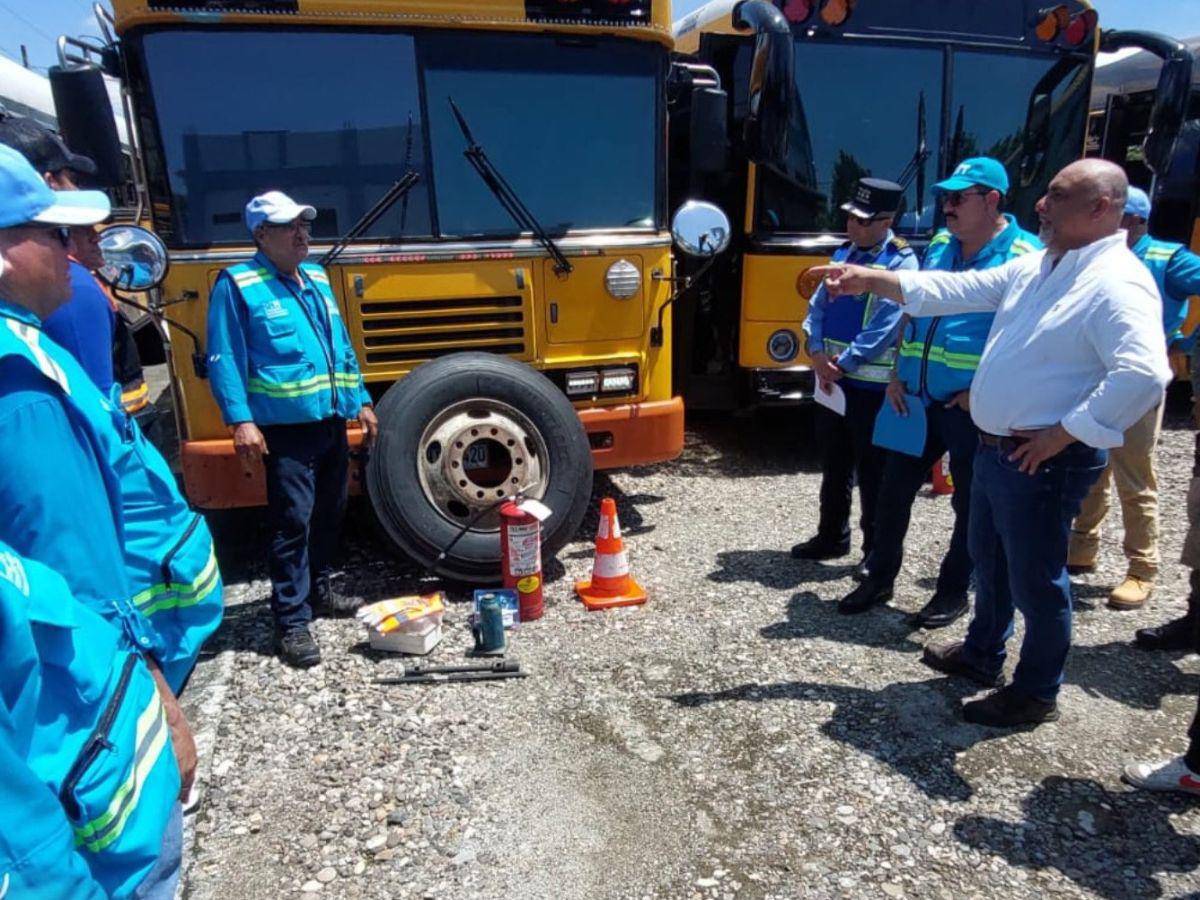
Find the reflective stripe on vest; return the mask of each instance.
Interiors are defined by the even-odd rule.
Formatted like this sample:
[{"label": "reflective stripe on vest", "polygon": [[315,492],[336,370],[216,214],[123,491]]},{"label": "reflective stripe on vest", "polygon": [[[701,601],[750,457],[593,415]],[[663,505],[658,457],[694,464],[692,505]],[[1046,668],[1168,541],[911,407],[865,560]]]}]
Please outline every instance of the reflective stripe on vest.
[{"label": "reflective stripe on vest", "polygon": [[[891,380],[892,368],[896,358],[896,351],[894,347],[889,347],[872,362],[862,364],[853,372],[845,372],[846,378],[886,384]],[[839,341],[832,338],[824,338],[824,346],[828,355],[834,357],[838,356],[852,345],[847,342]]]},{"label": "reflective stripe on vest", "polygon": [[206,599],[220,584],[220,575],[214,546],[210,551],[208,560],[201,572],[188,583],[167,582],[154,585],[138,593],[133,599],[133,603],[144,615],[149,616],[164,610],[183,608],[194,605]]},{"label": "reflective stripe on vest", "polygon": [[169,732],[160,696],[156,690],[152,695],[150,701],[137,720],[133,765],[129,774],[113,795],[105,812],[82,826],[73,826],[76,846],[81,846],[92,852],[100,852],[113,843],[122,833],[130,815],[137,806],[146,779],[166,746]]},{"label": "reflective stripe on vest", "polygon": [[[940,345],[933,345],[930,349],[928,358],[931,363],[935,362],[940,363],[948,368],[975,371],[978,367],[982,354],[957,353],[949,351]],[[900,357],[922,359],[925,345],[923,341],[910,342],[905,340],[900,350]]]}]

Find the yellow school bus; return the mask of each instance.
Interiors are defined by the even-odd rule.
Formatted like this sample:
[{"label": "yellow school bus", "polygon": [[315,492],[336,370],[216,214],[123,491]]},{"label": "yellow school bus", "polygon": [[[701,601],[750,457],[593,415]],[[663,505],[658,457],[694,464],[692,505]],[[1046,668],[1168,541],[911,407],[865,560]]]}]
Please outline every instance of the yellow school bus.
[{"label": "yellow school bus", "polygon": [[[242,207],[252,195],[274,188],[318,209],[313,229],[313,260],[351,236],[328,270],[384,431],[365,471],[366,487],[385,532],[409,555],[429,564],[463,531],[438,571],[469,580],[498,575],[497,502],[515,490],[542,500],[554,513],[544,525],[545,545],[553,551],[575,533],[590,495],[593,470],[670,460],[683,446],[683,405],[671,379],[672,237],[667,223],[665,89],[672,47],[668,0],[114,0],[108,41],[98,52],[105,68],[119,72],[130,98],[152,227],[169,249],[171,267],[158,299],[160,310],[197,338],[172,328],[171,369],[180,437],[180,470],[188,498],[204,509],[262,504],[265,497],[262,472],[243,473],[203,372],[206,300],[219,272],[254,252],[242,222]],[[494,191],[466,153],[480,147],[504,186]]]},{"label": "yellow school bus", "polygon": [[[990,0],[981,3],[916,0],[713,0],[675,23],[676,51],[697,66],[708,66],[729,95],[728,140],[733,162],[726,172],[696,174],[679,165],[672,167],[672,193],[701,194],[743,220],[734,248],[711,268],[711,288],[702,302],[679,305],[676,318],[677,353],[689,408],[730,408],[811,398],[813,379],[800,326],[816,283],[805,275],[847,239],[841,208],[859,177],[868,175],[902,182],[906,195],[894,229],[920,250],[943,221],[931,187],[969,156],[990,155],[1005,163],[1013,185],[1006,207],[1027,230],[1038,231],[1035,205],[1055,171],[1083,155],[1092,77],[1098,50],[1141,45],[1158,52],[1168,42],[1140,33],[1101,33],[1101,11],[1082,1]],[[1159,132],[1148,153],[1161,164],[1178,129],[1181,108],[1176,91],[1158,95]],[[672,123],[672,135],[688,139],[688,128]]]}]

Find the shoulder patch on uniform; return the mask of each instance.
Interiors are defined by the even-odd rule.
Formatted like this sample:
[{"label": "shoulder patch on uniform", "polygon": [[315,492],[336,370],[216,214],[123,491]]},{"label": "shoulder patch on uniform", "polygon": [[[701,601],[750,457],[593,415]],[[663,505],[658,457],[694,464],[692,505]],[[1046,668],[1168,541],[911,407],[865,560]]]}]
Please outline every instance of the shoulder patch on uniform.
[{"label": "shoulder patch on uniform", "polygon": [[905,238],[899,236],[895,236],[891,239],[890,243],[893,247],[899,250],[909,249],[909,244]]}]

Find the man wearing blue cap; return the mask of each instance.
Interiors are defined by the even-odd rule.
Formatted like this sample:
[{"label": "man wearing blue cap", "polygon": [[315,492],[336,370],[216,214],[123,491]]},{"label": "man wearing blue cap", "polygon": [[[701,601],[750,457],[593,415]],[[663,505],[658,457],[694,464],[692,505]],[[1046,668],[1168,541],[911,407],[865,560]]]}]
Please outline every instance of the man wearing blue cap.
[{"label": "man wearing blue cap", "polygon": [[317,211],[276,190],[255,197],[245,206],[244,221],[258,249],[252,260],[224,270],[212,288],[208,317],[210,384],[226,424],[233,429],[234,448],[248,471],[261,460],[266,474],[269,541],[268,563],[279,652],[286,663],[303,669],[320,663],[320,651],[308,629],[315,605],[335,614],[352,613],[359,601],[335,592],[329,581],[348,484],[347,420],[359,419],[368,448],[377,434],[377,423],[350,339],[326,273],[319,265],[308,262],[310,228]]},{"label": "man wearing blue cap", "polygon": [[[152,896],[171,896],[178,871],[178,797],[189,791],[196,764],[195,744],[174,693],[181,688],[205,638],[219,625],[222,583],[206,526],[179,495],[173,473],[112,398],[101,394],[73,356],[41,333],[41,321],[71,296],[67,256],[70,226],[95,224],[109,215],[109,199],[98,191],[53,191],[17,151],[0,144],[0,460],[0,538],[12,551],[0,566],[8,576],[23,566],[16,556],[42,563],[63,577],[75,599],[96,616],[74,616],[70,609],[41,609],[37,618],[44,626],[67,625],[98,617],[111,627],[45,646],[55,664],[81,674],[94,666],[114,698],[138,698],[142,708],[99,717],[109,733],[84,746],[57,771],[63,786],[59,795],[74,832],[72,841],[93,856],[88,867],[109,893],[123,897],[154,876],[158,886]],[[38,713],[39,722],[72,728],[75,697],[60,687],[50,691],[47,709]],[[0,653],[0,667],[13,666],[1,684],[32,686],[28,661]],[[119,632],[121,645],[138,649],[117,669],[96,655]],[[166,745],[174,751],[175,764],[166,780],[151,779]],[[165,871],[148,872],[160,850],[174,858]],[[107,754],[99,764],[93,744]]]},{"label": "man wearing blue cap", "polygon": [[[1121,506],[1124,534],[1123,549],[1127,562],[1127,577],[1109,594],[1108,605],[1116,610],[1140,609],[1151,596],[1159,565],[1157,506],[1157,480],[1154,463],[1155,450],[1161,429],[1162,409],[1161,402],[1125,432],[1123,445],[1111,450],[1107,467],[1086,498],[1072,527],[1068,564],[1071,574],[1084,574],[1095,570],[1101,527],[1108,511],[1110,482],[1115,482]],[[1152,201],[1143,190],[1131,187],[1122,222],[1130,248],[1152,273],[1162,299],[1162,321],[1169,350],[1187,350],[1195,336],[1185,337],[1180,331],[1188,312],[1188,298],[1200,293],[1200,258],[1181,244],[1157,240],[1147,233]]]},{"label": "man wearing blue cap", "polygon": [[[903,545],[915,497],[932,465],[948,451],[954,486],[954,528],[931,601],[911,619],[914,626],[936,629],[950,624],[966,613],[972,566],[967,546],[972,466],[979,438],[969,411],[969,390],[995,315],[989,313],[972,313],[905,319],[896,376],[888,386],[888,401],[901,416],[908,416],[908,403],[922,404],[926,422],[925,446],[920,456],[888,451],[876,515],[875,541],[864,581],[838,604],[841,612],[855,613],[889,600],[902,563]],[[992,268],[1043,246],[1036,236],[1020,228],[1013,216],[1000,212],[1009,189],[1009,177],[1003,165],[995,159],[981,157],[964,160],[949,178],[934,186],[940,196],[947,227],[931,238],[922,269],[956,271]]]},{"label": "man wearing blue cap", "polygon": [[[817,535],[792,547],[791,554],[796,559],[822,560],[845,556],[850,551],[850,515],[853,483],[858,482],[864,560],[873,544],[875,504],[882,472],[882,454],[870,443],[874,425],[895,358],[894,334],[901,312],[894,302],[866,293],[858,295],[830,295],[822,285],[813,295],[803,325],[819,391],[829,392],[831,383],[838,383],[845,396],[845,414],[840,416],[822,407],[817,410],[817,435],[821,451],[822,477]],[[832,256],[833,262],[851,262],[889,270],[916,269],[920,266],[913,250],[890,229],[904,194],[900,185],[883,179],[863,178],[858,181],[853,198],[841,206],[847,214],[847,240]]]}]

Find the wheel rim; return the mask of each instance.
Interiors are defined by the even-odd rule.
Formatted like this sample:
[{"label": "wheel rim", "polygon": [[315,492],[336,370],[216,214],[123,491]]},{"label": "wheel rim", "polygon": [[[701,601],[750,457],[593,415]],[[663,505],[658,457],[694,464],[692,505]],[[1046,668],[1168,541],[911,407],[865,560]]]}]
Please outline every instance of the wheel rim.
[{"label": "wheel rim", "polygon": [[[459,528],[466,525],[483,510],[522,488],[524,496],[538,498],[544,496],[549,477],[548,453],[544,438],[529,418],[507,403],[489,398],[474,398],[455,403],[440,411],[425,428],[419,441],[417,463],[419,481],[427,500],[446,521]],[[478,532],[497,532],[499,527],[499,506],[480,517],[470,530]]]}]

